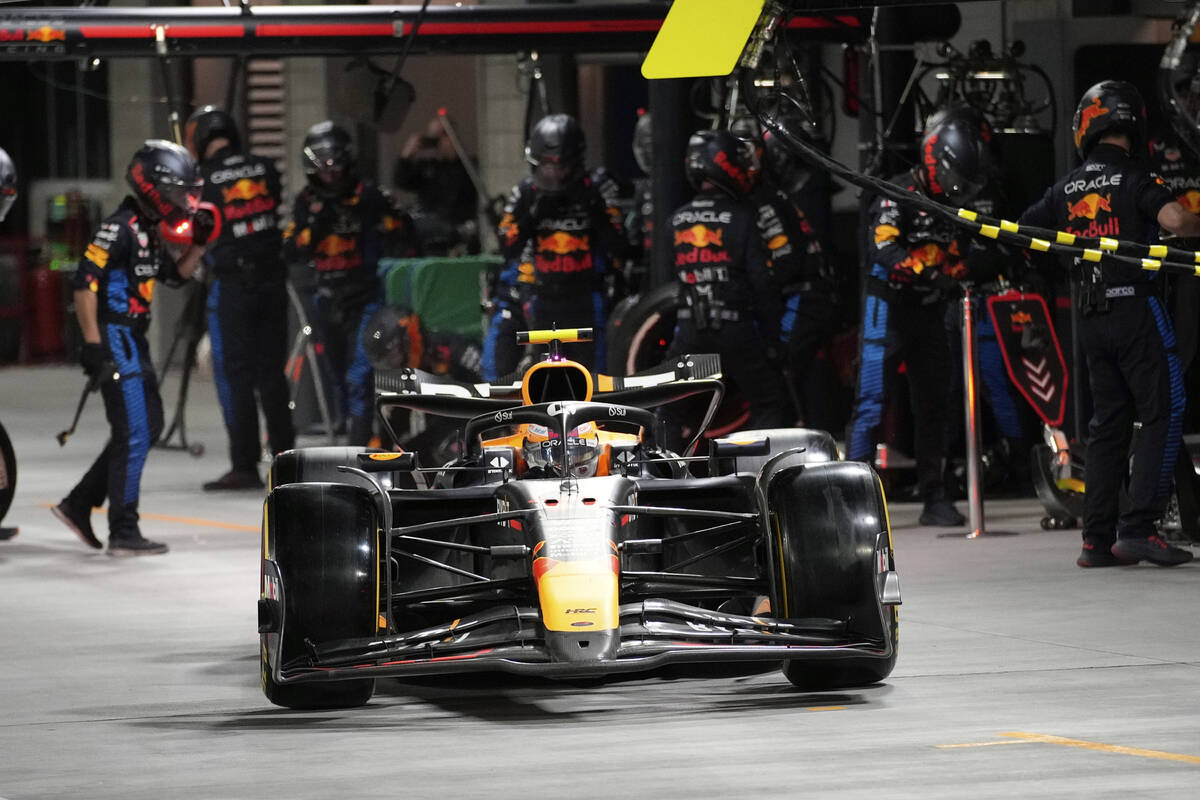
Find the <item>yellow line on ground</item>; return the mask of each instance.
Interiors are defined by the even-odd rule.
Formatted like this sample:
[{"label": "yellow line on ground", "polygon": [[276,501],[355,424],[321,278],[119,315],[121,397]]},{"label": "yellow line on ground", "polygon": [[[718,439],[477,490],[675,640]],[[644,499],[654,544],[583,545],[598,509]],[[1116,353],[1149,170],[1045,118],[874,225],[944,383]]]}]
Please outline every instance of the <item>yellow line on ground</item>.
[{"label": "yellow line on ground", "polygon": [[[197,518],[185,517],[147,512],[139,512],[140,518],[160,521],[173,522],[204,527],[253,532],[257,534],[260,530],[260,525],[250,525]],[[41,503],[43,507],[50,508],[56,505],[51,503]]]},{"label": "yellow line on ground", "polygon": [[806,709],[812,711],[831,711],[846,710],[846,706],[813,706]]},{"label": "yellow line on ground", "polygon": [[1068,738],[1050,735],[1022,732],[1003,732],[999,735],[1025,742],[1053,744],[1103,752],[1128,755],[1200,765],[1200,756],[1121,746]]},{"label": "yellow line on ground", "polygon": [[936,745],[935,747],[939,749],[953,749],[968,748],[985,747],[1001,745],[1007,745],[1024,744],[1024,741],[1012,740],[1003,740],[1001,741],[993,741]]},{"label": "yellow line on ground", "polygon": [[161,521],[174,522],[205,527],[213,527],[231,530],[247,531],[256,533],[260,532],[260,526],[219,521],[162,514],[139,512],[141,518]]}]

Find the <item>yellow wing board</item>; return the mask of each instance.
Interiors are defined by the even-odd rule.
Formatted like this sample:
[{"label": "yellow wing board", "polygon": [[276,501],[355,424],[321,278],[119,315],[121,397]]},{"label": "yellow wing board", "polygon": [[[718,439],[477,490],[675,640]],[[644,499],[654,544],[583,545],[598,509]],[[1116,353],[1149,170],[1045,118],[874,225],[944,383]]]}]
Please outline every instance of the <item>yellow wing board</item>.
[{"label": "yellow wing board", "polygon": [[736,65],[765,4],[765,0],[674,0],[642,66],[642,75],[648,79],[678,78],[728,75]]}]

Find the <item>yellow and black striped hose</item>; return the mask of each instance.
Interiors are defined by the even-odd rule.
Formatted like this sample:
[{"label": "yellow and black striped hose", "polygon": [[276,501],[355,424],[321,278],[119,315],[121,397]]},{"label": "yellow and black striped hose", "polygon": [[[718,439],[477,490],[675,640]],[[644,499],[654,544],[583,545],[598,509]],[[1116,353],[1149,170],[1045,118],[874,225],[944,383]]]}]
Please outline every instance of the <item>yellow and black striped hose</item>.
[{"label": "yellow and black striped hose", "polygon": [[1065,232],[1026,225],[986,216],[970,210],[948,206],[884,180],[859,173],[835,160],[790,131],[774,114],[760,110],[756,115],[765,130],[769,130],[809,163],[854,186],[889,198],[903,205],[914,207],[970,229],[978,235],[1031,250],[1073,256],[1093,262],[1108,258],[1150,271],[1168,270],[1200,277],[1200,252],[1160,244],[1148,245],[1105,237],[1089,238]]}]

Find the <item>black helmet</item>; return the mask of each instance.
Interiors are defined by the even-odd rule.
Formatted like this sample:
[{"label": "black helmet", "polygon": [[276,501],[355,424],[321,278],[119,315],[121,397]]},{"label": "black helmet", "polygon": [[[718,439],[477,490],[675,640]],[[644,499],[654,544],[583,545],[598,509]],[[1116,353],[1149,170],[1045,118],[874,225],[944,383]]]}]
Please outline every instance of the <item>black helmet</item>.
[{"label": "black helmet", "polygon": [[688,142],[685,159],[685,169],[687,177],[692,186],[699,190],[704,182],[710,182],[733,197],[745,196],[752,188],[751,159],[748,149],[743,142],[728,130],[703,130],[693,134]]},{"label": "black helmet", "polygon": [[1074,140],[1078,153],[1085,158],[1094,146],[1103,136],[1111,134],[1127,134],[1131,139],[1131,152],[1137,152],[1145,141],[1145,106],[1141,94],[1132,84],[1122,81],[1102,81],[1089,88],[1083,95],[1077,107],[1073,121]]},{"label": "black helmet", "polygon": [[16,171],[12,161],[4,149],[0,148],[0,221],[3,221],[18,195],[16,185],[17,178]]},{"label": "black helmet", "polygon": [[960,206],[969,202],[981,192],[992,177],[993,164],[990,151],[991,127],[981,114],[969,106],[957,105],[936,113],[929,118],[921,144],[920,163],[917,168],[919,183],[930,197],[940,197]]},{"label": "black helmet", "polygon": [[535,186],[541,191],[551,194],[560,193],[583,177],[586,142],[582,129],[574,118],[565,114],[555,114],[543,118],[534,126],[525,149],[525,158],[530,165]]},{"label": "black helmet", "polygon": [[740,116],[732,119],[729,124],[729,131],[743,143],[749,163],[752,183],[757,183],[764,156],[763,130],[756,118],[749,116]]},{"label": "black helmet", "polygon": [[640,109],[640,114],[635,125],[632,143],[633,155],[638,166],[645,174],[650,175],[652,171],[653,155],[653,136],[651,116],[649,112]]},{"label": "black helmet", "polygon": [[302,161],[309,185],[322,194],[336,197],[344,194],[354,182],[353,170],[355,162],[351,136],[345,129],[331,121],[326,120],[312,126],[307,133],[303,142]]},{"label": "black helmet", "polygon": [[190,219],[198,205],[203,184],[196,162],[184,147],[165,140],[147,140],[133,155],[126,172],[126,179],[147,218],[152,222],[164,221],[169,227],[176,227]]},{"label": "black helmet", "polygon": [[209,144],[215,139],[224,138],[229,140],[231,149],[237,152],[241,150],[240,136],[236,123],[228,113],[212,105],[207,105],[198,109],[190,116],[185,124],[185,141],[189,150],[197,160],[203,160]]},{"label": "black helmet", "polygon": [[361,341],[364,351],[372,367],[376,369],[402,369],[406,367],[420,368],[422,359],[423,343],[419,318],[410,308],[399,306],[382,306],[371,318],[363,330]]},{"label": "black helmet", "polygon": [[804,189],[815,176],[814,168],[805,160],[793,152],[779,136],[770,131],[765,131],[763,135],[764,153],[763,161],[767,172],[776,185],[789,195],[795,195]]}]

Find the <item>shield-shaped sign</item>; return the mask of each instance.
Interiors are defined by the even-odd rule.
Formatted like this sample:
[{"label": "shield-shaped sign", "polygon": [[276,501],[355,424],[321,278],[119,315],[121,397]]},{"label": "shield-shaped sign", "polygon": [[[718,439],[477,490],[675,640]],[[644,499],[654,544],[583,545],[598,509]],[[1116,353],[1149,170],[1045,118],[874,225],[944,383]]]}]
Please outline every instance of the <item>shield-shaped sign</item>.
[{"label": "shield-shaped sign", "polygon": [[1061,348],[1046,303],[1040,295],[1011,291],[988,298],[987,305],[1010,378],[1045,423],[1053,427],[1061,426],[1065,412],[1068,386],[1068,374]]}]

